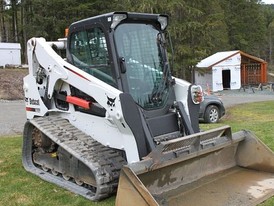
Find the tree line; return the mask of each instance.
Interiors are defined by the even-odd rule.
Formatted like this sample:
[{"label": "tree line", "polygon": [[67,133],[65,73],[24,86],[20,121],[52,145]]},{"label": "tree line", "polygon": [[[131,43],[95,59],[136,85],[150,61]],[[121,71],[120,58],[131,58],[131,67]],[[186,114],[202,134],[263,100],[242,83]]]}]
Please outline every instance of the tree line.
[{"label": "tree line", "polygon": [[170,18],[170,23],[168,29],[173,43],[174,57],[174,75],[184,78],[190,79],[191,71],[192,67],[197,64],[200,60],[218,51],[236,50],[240,50],[266,60],[271,65],[274,59],[273,49],[274,27],[274,5],[265,5],[259,0],[168,0],[74,0],[0,0],[0,42],[18,42],[22,45],[23,61],[25,60],[26,43],[29,38],[41,36],[49,40],[55,40],[64,36],[64,31],[71,23],[81,19],[112,11],[127,11],[168,14]]}]

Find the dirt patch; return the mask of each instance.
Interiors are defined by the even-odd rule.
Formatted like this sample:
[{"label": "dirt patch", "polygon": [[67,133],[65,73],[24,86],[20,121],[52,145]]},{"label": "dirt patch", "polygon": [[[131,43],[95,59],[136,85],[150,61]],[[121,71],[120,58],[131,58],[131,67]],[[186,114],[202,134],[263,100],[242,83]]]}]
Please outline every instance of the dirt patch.
[{"label": "dirt patch", "polygon": [[28,69],[8,68],[4,68],[6,69],[0,69],[0,99],[11,100],[20,100],[24,99],[23,84],[23,79],[28,73]]}]

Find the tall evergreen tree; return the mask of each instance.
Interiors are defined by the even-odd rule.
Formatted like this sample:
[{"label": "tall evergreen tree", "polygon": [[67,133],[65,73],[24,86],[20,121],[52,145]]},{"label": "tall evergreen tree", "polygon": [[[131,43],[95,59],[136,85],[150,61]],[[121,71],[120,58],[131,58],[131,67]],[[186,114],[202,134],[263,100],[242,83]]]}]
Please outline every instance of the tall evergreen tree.
[{"label": "tall evergreen tree", "polygon": [[226,15],[225,21],[228,27],[229,33],[229,43],[233,49],[241,50],[255,55],[260,56],[260,50],[262,46],[265,41],[266,33],[265,20],[258,0],[237,0],[233,1],[227,0],[223,0],[223,7],[225,11],[225,17]]},{"label": "tall evergreen tree", "polygon": [[207,52],[206,50],[207,55],[210,55],[215,52],[228,50],[230,49],[228,32],[228,28],[225,22],[224,21],[225,17],[225,13],[220,4],[220,0],[212,0],[209,2],[205,2],[200,6],[204,13],[203,19],[199,20],[204,22],[204,30],[206,38],[202,40],[204,43],[203,47],[206,48]]},{"label": "tall evergreen tree", "polygon": [[[139,0],[141,1],[131,0],[67,0],[0,0],[0,31],[2,41],[20,41],[23,48],[26,40],[34,36],[42,36],[49,40],[55,40],[60,37],[64,36],[64,29],[72,23],[81,19],[112,11],[128,11],[152,13],[163,13],[168,14],[170,18],[170,22],[168,30],[173,42],[175,63],[174,68],[175,75],[190,80],[191,74],[191,68],[199,61],[209,55],[219,51],[234,49],[239,49],[263,58],[268,59],[272,62],[272,36],[274,35],[273,26],[273,8],[262,5],[261,0],[194,0]],[[5,7],[6,1],[11,3],[9,7]],[[267,13],[265,7],[269,8]]]},{"label": "tall evergreen tree", "polygon": [[4,0],[0,0],[0,41],[6,42],[7,40],[6,26],[5,23],[5,6],[6,4]]},{"label": "tall evergreen tree", "polygon": [[274,34],[274,7],[273,7],[269,5],[262,5],[263,15],[264,13],[265,18],[265,22],[267,30],[268,35],[267,38],[267,43],[264,50],[263,48],[262,51],[263,53],[264,51],[265,57],[263,58],[269,62],[269,64],[273,64],[273,52]]}]

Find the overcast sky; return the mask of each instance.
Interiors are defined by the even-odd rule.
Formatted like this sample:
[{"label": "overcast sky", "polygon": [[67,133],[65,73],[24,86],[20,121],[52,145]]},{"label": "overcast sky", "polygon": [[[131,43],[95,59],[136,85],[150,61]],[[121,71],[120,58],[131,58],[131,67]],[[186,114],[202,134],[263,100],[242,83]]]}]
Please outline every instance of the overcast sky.
[{"label": "overcast sky", "polygon": [[262,0],[262,2],[264,2],[266,4],[274,4],[274,0]]}]

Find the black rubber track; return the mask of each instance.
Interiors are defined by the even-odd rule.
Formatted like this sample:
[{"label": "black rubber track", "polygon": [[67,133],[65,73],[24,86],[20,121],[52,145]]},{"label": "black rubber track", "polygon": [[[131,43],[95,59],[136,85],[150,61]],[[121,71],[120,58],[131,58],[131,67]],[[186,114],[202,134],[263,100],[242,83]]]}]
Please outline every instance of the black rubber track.
[{"label": "black rubber track", "polygon": [[[23,165],[26,170],[49,182],[56,184],[75,193],[83,196],[86,198],[94,201],[103,199],[110,196],[116,191],[118,183],[119,174],[122,167],[126,162],[119,151],[104,146],[72,125],[65,119],[58,116],[53,115],[49,116],[35,118],[26,122],[24,129],[23,139],[22,158]],[[96,191],[78,185],[71,181],[64,180],[61,176],[56,176],[44,171],[33,163],[32,156],[32,132],[35,127],[37,128],[54,142],[87,166],[92,172],[96,181]]]}]

